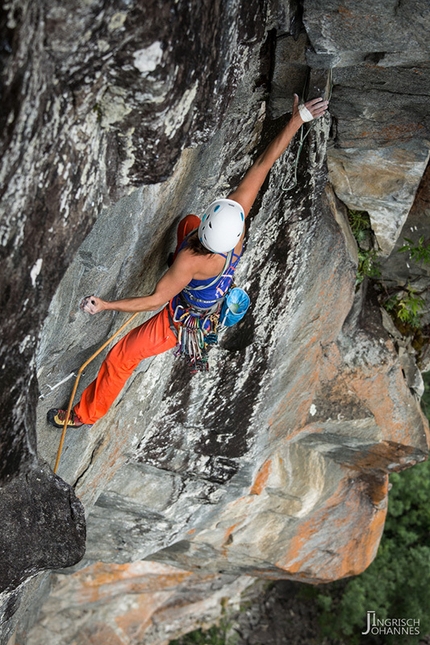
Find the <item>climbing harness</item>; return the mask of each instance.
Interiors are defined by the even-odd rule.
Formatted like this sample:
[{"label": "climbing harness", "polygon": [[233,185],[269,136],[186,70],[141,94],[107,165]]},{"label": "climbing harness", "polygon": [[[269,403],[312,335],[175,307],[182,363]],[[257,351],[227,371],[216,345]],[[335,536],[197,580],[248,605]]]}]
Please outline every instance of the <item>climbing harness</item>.
[{"label": "climbing harness", "polygon": [[[238,315],[238,292],[244,293],[231,283],[224,293],[219,294],[210,300],[198,297],[198,292],[210,289],[224,277],[233,277],[228,272],[234,252],[234,247],[227,255],[222,271],[208,284],[192,285],[187,285],[175,299],[172,304],[173,315],[172,320],[178,338],[174,356],[183,358],[189,363],[192,373],[209,370],[208,355],[209,349],[218,342],[218,335],[225,327],[230,326],[236,322],[244,315],[245,311]],[[230,300],[232,308],[225,304],[233,291],[237,295]],[[223,323],[220,325],[220,316],[222,316]]]},{"label": "climbing harness", "polygon": [[184,358],[189,362],[192,374],[201,371],[208,371],[209,367],[208,358],[208,352],[210,348],[218,343],[218,336],[225,329],[234,325],[242,319],[249,307],[251,301],[245,291],[232,284],[224,296],[208,309],[203,309],[187,303],[180,297],[174,309],[172,319],[177,328],[177,345],[175,351],[175,356]]},{"label": "climbing harness", "polygon": [[218,343],[218,333],[219,315],[221,307],[221,300],[209,309],[199,309],[189,305],[182,300],[178,302],[173,313],[173,321],[177,327],[177,343],[175,351],[175,356],[185,358],[190,365],[191,372],[206,371],[209,369],[208,358],[208,353],[209,347]]},{"label": "climbing harness", "polygon": [[[186,287],[178,298],[173,314],[173,322],[177,327],[177,345],[175,351],[175,356],[185,358],[190,365],[191,373],[209,370],[208,357],[208,351],[210,346],[217,344],[218,340],[218,331],[219,315],[223,298],[218,299],[210,308],[204,306],[205,301],[193,295],[192,291],[200,291],[214,286],[225,273],[230,265],[233,252],[232,249],[227,255],[222,271],[208,284],[198,285],[192,288]],[[186,302],[185,296],[190,302]]]},{"label": "climbing harness", "polygon": [[126,320],[118,330],[102,344],[100,348],[87,359],[78,370],[75,381],[69,401],[63,427],[59,445],[57,452],[56,460],[53,472],[56,473],[59,465],[65,439],[74,399],[80,379],[86,367],[111,343],[132,321],[140,312],[136,312]]}]

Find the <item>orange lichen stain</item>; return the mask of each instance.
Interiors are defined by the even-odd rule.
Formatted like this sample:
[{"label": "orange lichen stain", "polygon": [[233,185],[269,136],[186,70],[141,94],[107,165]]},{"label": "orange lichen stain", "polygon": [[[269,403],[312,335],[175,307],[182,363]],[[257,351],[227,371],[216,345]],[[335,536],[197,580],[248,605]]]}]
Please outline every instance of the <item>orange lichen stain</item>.
[{"label": "orange lichen stain", "polygon": [[127,642],[142,642],[144,635],[151,623],[151,618],[165,599],[164,594],[161,598],[159,594],[152,595],[146,594],[134,597],[133,607],[121,615],[115,618],[115,622],[120,629],[127,635]]},{"label": "orange lichen stain", "polygon": [[362,573],[374,559],[383,530],[386,514],[386,505],[376,506],[375,502],[379,503],[387,496],[388,486],[388,476],[380,480],[370,477],[358,480],[351,489],[343,482],[344,489],[340,486],[321,511],[298,527],[297,533],[290,543],[287,553],[277,562],[276,566],[295,576],[322,582],[327,582]]},{"label": "orange lichen stain", "polygon": [[[361,472],[378,469],[388,470],[393,471],[401,470],[411,465],[411,461],[416,455],[416,448],[411,446],[407,446],[394,442],[384,441],[362,449],[348,459],[348,466]],[[393,469],[392,464],[397,464],[397,467]]]},{"label": "orange lichen stain", "polygon": [[98,563],[86,568],[74,575],[77,598],[80,604],[95,603],[103,599],[107,599],[119,594],[134,593],[153,593],[167,590],[179,585],[193,573],[156,563],[135,562],[127,564],[112,564]]},{"label": "orange lichen stain", "polygon": [[251,495],[260,495],[264,489],[271,471],[271,461],[269,458],[263,465],[258,472],[251,489],[250,492]]},{"label": "orange lichen stain", "polygon": [[306,545],[311,542],[311,536],[316,534],[320,529],[318,520],[312,518],[304,523],[298,528],[298,532],[294,536],[291,541],[286,555],[276,563],[276,566],[287,571],[292,574],[296,573],[303,567],[304,561],[304,554]]},{"label": "orange lichen stain", "polygon": [[235,518],[238,522],[247,517],[249,512],[249,507],[254,504],[255,498],[249,495],[246,495],[233,500],[228,504],[228,509],[229,515]]},{"label": "orange lichen stain", "polygon": [[94,587],[112,583],[122,579],[129,579],[131,575],[130,566],[129,564],[119,564],[107,565],[104,563],[96,563],[90,567],[91,571],[86,579],[86,584]]},{"label": "orange lichen stain", "polygon": [[349,9],[343,6],[339,6],[337,12],[342,16],[346,18],[352,18],[354,17],[354,13]]},{"label": "orange lichen stain", "polygon": [[224,557],[227,557],[228,551],[228,546],[233,543],[233,532],[234,530],[238,525],[240,523],[236,523],[226,529],[223,542],[223,545],[221,549],[221,552]]},{"label": "orange lichen stain", "polygon": [[193,529],[189,529],[187,532],[187,535],[191,535],[190,536],[195,534],[196,533],[196,529],[195,528],[191,528]]},{"label": "orange lichen stain", "polygon": [[410,139],[411,135],[422,134],[425,129],[423,125],[416,123],[410,122],[412,123],[394,125],[392,124],[386,127],[379,130],[378,137],[388,140],[398,141],[404,138]]},{"label": "orange lichen stain", "polygon": [[110,626],[97,622],[90,628],[84,628],[80,635],[83,640],[81,642],[89,643],[87,645],[125,645],[125,641],[118,636]]},{"label": "orange lichen stain", "polygon": [[[381,429],[384,434],[384,439],[391,441],[397,441],[405,446],[409,441],[413,444],[416,443],[414,436],[416,429],[411,427],[405,427],[405,419],[401,412],[399,405],[396,406],[393,398],[387,396],[382,399],[378,393],[392,390],[391,378],[387,374],[381,373],[372,378],[355,378],[350,381],[351,388],[359,398],[363,401],[374,416],[376,423]],[[399,367],[397,376],[398,386],[397,391],[401,394],[404,389],[403,378]],[[411,403],[413,402],[412,394],[410,395]],[[405,399],[402,403],[406,403]]]},{"label": "orange lichen stain", "polygon": [[238,525],[238,523],[236,523],[226,529],[225,534],[224,542],[228,542],[230,538],[230,537],[234,530]]}]

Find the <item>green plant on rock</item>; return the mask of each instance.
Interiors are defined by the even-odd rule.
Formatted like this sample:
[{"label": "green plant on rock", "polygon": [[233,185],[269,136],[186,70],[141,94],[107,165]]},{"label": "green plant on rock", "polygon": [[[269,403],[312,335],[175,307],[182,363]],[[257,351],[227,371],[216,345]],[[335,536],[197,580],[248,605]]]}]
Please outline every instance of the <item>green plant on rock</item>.
[{"label": "green plant on rock", "polygon": [[381,274],[377,251],[374,247],[374,237],[369,216],[367,212],[363,211],[359,211],[348,209],[348,220],[350,224],[351,230],[356,240],[358,247],[358,263],[356,284],[359,285],[367,277],[374,279],[378,278]]},{"label": "green plant on rock", "polygon": [[425,387],[424,393],[421,400],[421,405],[426,416],[430,422],[430,371],[423,374],[424,385]]},{"label": "green plant on rock", "polygon": [[170,645],[237,645],[238,639],[238,635],[232,631],[230,622],[226,618],[222,618],[219,623],[206,630],[199,629],[189,633],[176,640],[170,642]]},{"label": "green plant on rock", "polygon": [[[408,334],[414,336],[421,330],[422,316],[426,307],[426,301],[422,295],[429,289],[424,289],[419,292],[410,285],[406,287],[398,288],[398,292],[392,295],[382,303],[384,307],[391,315],[398,329],[404,334]],[[430,242],[426,241],[424,236],[421,236],[417,243],[408,238],[404,238],[404,244],[397,251],[401,253],[408,253],[411,261],[421,265],[426,264],[430,264]],[[418,346],[423,343],[417,341]],[[421,278],[425,277],[424,273]]]},{"label": "green plant on rock", "polygon": [[424,236],[421,236],[417,243],[407,238],[404,238],[405,243],[402,247],[398,249],[398,252],[408,252],[411,260],[421,263],[426,264],[430,264],[430,242],[426,242]]},{"label": "green plant on rock", "polygon": [[365,211],[359,211],[348,209],[348,218],[352,232],[354,236],[358,243],[364,240],[367,231],[371,231],[371,224],[369,214]]},{"label": "green plant on rock", "polygon": [[377,251],[374,249],[367,250],[363,250],[359,247],[358,254],[358,265],[356,281],[358,285],[367,277],[374,279],[380,277],[381,274],[379,262],[377,258]]},{"label": "green plant on rock", "polygon": [[384,304],[385,309],[401,322],[415,329],[420,327],[422,313],[425,307],[425,300],[411,286],[409,286],[398,293],[391,296]]},{"label": "green plant on rock", "polygon": [[98,103],[97,103],[93,106],[92,110],[96,115],[98,124],[99,123],[101,123],[103,115],[103,112],[100,104]]}]

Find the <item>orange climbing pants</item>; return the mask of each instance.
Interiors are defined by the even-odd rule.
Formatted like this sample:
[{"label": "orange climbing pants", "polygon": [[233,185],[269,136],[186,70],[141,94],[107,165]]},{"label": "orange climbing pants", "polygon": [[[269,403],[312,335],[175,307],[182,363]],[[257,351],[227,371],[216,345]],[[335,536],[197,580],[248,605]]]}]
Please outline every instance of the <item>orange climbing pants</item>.
[{"label": "orange climbing pants", "polygon": [[[177,337],[172,325],[169,315],[170,304],[143,324],[132,330],[113,347],[102,364],[95,380],[83,391],[80,401],[74,408],[75,413],[84,424],[93,424],[103,416],[104,416],[122,389],[127,380],[139,363],[144,359],[164,352],[174,347],[177,341]],[[199,226],[200,220],[196,215],[188,215],[179,223],[177,235],[177,246],[175,254],[186,235]]]}]

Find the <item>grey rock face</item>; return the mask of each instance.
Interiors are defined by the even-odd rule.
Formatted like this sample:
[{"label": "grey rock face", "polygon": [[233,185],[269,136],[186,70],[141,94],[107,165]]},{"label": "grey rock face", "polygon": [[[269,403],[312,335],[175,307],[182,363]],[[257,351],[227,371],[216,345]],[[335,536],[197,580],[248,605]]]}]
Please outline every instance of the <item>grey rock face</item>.
[{"label": "grey rock face", "polygon": [[[52,475],[46,467],[34,467],[26,473],[25,483],[19,478],[15,478],[2,488],[1,505],[3,516],[9,520],[3,524],[2,538],[8,547],[2,558],[1,578],[4,586],[10,588],[19,584],[38,571],[50,568],[59,568],[73,564],[81,559],[84,553],[85,533],[85,524],[81,504],[67,484],[59,478]],[[80,545],[80,551],[76,550],[76,545]]]},{"label": "grey rock face", "polygon": [[331,181],[336,188],[336,193],[351,210],[361,210],[369,213],[376,239],[383,255],[387,257],[392,251],[413,205],[418,186],[428,163],[429,155],[428,141],[414,140],[405,143],[397,143],[396,145],[359,151],[355,148],[340,149],[332,148],[328,156]]},{"label": "grey rock face", "polygon": [[[23,2],[6,4],[2,9],[2,71],[1,208],[1,302],[2,306],[1,389],[1,482],[25,488],[27,475],[40,467],[36,455],[35,416],[38,388],[35,378],[35,350],[50,301],[73,256],[102,209],[128,191],[128,185],[159,181],[169,175],[182,147],[206,141],[221,122],[238,78],[237,67],[246,61],[252,40],[260,41],[263,31],[259,2],[249,6],[249,14],[235,3],[208,3],[193,7],[187,3],[116,3],[107,7],[104,2],[66,3]],[[23,576],[40,568],[70,565],[82,556],[83,532],[69,530],[70,507],[64,517],[62,549],[69,559],[60,559],[47,542],[37,543],[37,531],[29,548],[28,559],[34,558],[32,567],[16,557],[14,579],[16,585]],[[59,525],[55,527],[61,532],[61,509],[74,498],[69,487],[59,488],[65,499],[58,499]],[[51,509],[49,495],[52,485],[44,470],[46,499],[40,498],[41,507]],[[215,25],[234,24],[233,41]],[[8,545],[8,527],[3,524],[2,544]],[[190,37],[202,27],[201,38]],[[5,576],[3,586],[11,583]]]},{"label": "grey rock face", "polygon": [[394,2],[337,2],[319,3],[312,0],[305,3],[303,20],[312,46],[308,53],[308,63],[313,66],[332,70],[333,91],[331,101],[331,112],[334,118],[333,146],[328,153],[330,179],[339,197],[352,209],[368,211],[382,255],[388,256],[393,249],[413,203],[420,181],[429,159],[429,113],[427,108],[429,95],[429,52],[428,39],[424,36],[429,19],[428,3],[418,1],[405,6]]},{"label": "grey rock face", "polygon": [[[53,578],[54,592],[33,629],[38,603],[27,600],[30,615],[19,629],[29,644],[81,642],[106,643],[121,631],[123,642],[161,643],[190,627],[199,611],[211,622],[221,611],[221,597],[238,595],[252,576],[324,581],[363,571],[376,553],[386,511],[388,474],[426,458],[428,427],[407,384],[394,345],[381,325],[379,310],[354,290],[357,251],[341,205],[327,182],[326,155],[335,190],[348,206],[369,209],[384,252],[393,246],[413,199],[428,157],[426,97],[427,41],[423,36],[427,9],[418,3],[408,20],[388,2],[379,3],[379,19],[391,18],[392,30],[357,30],[356,13],[364,20],[369,6],[350,2],[342,14],[337,3],[304,2],[304,34],[284,3],[234,2],[93,2],[25,3],[4,8],[2,134],[2,341],[1,437],[2,453],[4,584],[17,589],[4,596],[4,642],[17,623],[19,602],[26,594],[26,578],[44,569],[69,567],[83,557],[84,525],[82,502],[87,516],[86,556],[78,566]],[[296,142],[275,167],[250,221],[246,252],[236,276],[254,303],[246,318],[211,351],[211,373],[193,376],[170,354],[143,361],[105,418],[93,427],[68,433],[57,479],[44,462],[53,464],[60,435],[45,425],[46,409],[66,402],[73,382],[68,378],[123,320],[120,314],[86,317],[77,306],[90,291],[109,298],[149,292],[165,269],[179,219],[233,188],[248,166],[262,136],[261,147],[279,125],[266,118],[266,107],[276,119],[289,111],[292,90],[301,93],[308,64],[312,68],[310,94],[325,86],[333,63],[332,117],[313,125],[297,166],[297,188],[285,190],[298,151]],[[165,591],[175,576],[171,566],[182,568],[176,592]],[[371,155],[381,181],[363,173]],[[81,388],[90,382],[99,364],[98,360],[87,369]],[[266,91],[275,48],[272,94]],[[399,33],[410,35],[407,48],[398,48]],[[61,598],[61,627],[52,599]],[[142,623],[141,608],[150,607]]]},{"label": "grey rock face", "polygon": [[[426,0],[416,0],[407,5],[398,4],[393,0],[381,0],[377,3],[367,0],[359,3],[351,0],[341,4],[336,0],[329,0],[323,4],[315,0],[307,0],[304,4],[304,24],[315,51],[319,54],[343,55],[351,52],[360,53],[371,61],[379,52],[379,61],[387,54],[410,52],[414,54],[430,52],[426,33],[430,11]],[[338,66],[335,58],[333,66]]]},{"label": "grey rock face", "polygon": [[[105,7],[100,1],[83,6],[35,3],[4,7],[3,87],[2,116],[5,127],[2,142],[2,246],[4,251],[2,270],[2,362],[4,381],[2,389],[3,477],[14,476],[22,463],[32,460],[35,447],[32,413],[36,398],[33,355],[41,324],[57,285],[77,248],[92,225],[104,201],[124,192],[124,184],[157,181],[170,173],[179,151],[185,145],[207,138],[221,119],[235,80],[235,61],[246,57],[247,47],[218,42],[219,30],[203,29],[201,40],[190,39],[193,57],[179,36],[196,31],[195,19],[200,26],[232,18],[237,25],[237,37],[246,39],[255,26],[233,5],[221,15],[219,6],[213,3],[201,7],[201,16],[184,4],[184,12],[176,5],[163,4],[161,16],[156,3],[143,15],[139,3],[120,11],[120,6]],[[134,147],[140,151],[143,140],[146,153],[135,162]],[[191,62],[198,61],[213,72],[206,75]],[[178,12],[178,20],[170,20],[171,11]],[[124,86],[137,93],[134,98],[125,91]],[[29,42],[32,46],[32,56],[27,55]],[[126,21],[134,25],[129,31],[125,25]],[[145,106],[149,104],[151,108],[145,117]],[[159,25],[165,25],[165,32],[160,32]],[[203,94],[207,104],[199,103]],[[259,15],[257,5],[252,15]]]}]

